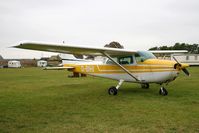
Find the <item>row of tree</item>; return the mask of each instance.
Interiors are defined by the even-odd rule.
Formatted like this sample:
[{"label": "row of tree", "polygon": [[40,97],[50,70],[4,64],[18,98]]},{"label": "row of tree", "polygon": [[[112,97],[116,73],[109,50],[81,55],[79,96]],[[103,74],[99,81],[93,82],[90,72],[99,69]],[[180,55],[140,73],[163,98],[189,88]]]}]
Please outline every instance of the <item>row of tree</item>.
[{"label": "row of tree", "polygon": [[199,44],[194,44],[180,43],[175,43],[175,45],[173,46],[166,46],[166,45],[158,47],[157,46],[155,47],[150,48],[149,50],[186,50],[190,53],[192,53],[199,54]]},{"label": "row of tree", "polygon": [[[199,54],[199,44],[194,44],[180,43],[176,43],[172,46],[166,46],[166,45],[158,47],[153,47],[148,50],[186,50],[190,53]],[[124,46],[117,42],[114,41],[110,43],[105,45],[104,47],[118,48],[123,49],[124,47]]]}]

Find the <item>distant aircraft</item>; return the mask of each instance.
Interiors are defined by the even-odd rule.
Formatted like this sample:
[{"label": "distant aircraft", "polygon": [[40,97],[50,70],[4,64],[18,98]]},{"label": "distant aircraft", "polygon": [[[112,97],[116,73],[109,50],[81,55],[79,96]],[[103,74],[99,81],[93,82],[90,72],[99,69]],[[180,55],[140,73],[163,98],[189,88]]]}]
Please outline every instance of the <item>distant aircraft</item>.
[{"label": "distant aircraft", "polygon": [[189,76],[189,73],[186,68],[190,65],[181,63],[175,59],[175,61],[167,60],[161,60],[156,58],[151,52],[147,51],[133,51],[124,49],[106,48],[100,48],[80,46],[67,45],[50,43],[30,42],[24,42],[19,45],[13,47],[18,48],[43,51],[54,52],[69,54],[101,56],[107,57],[107,60],[103,63],[88,61],[89,62],[81,61],[83,62],[65,64],[62,66],[70,71],[85,74],[106,78],[117,80],[118,82],[117,86],[113,86],[108,89],[108,93],[111,95],[116,95],[119,89],[123,82],[129,82],[136,83],[140,84],[142,88],[149,88],[149,84],[156,83],[161,85],[159,92],[160,95],[167,96],[168,92],[165,87],[168,83],[175,80],[178,76],[181,69],[185,74]]}]

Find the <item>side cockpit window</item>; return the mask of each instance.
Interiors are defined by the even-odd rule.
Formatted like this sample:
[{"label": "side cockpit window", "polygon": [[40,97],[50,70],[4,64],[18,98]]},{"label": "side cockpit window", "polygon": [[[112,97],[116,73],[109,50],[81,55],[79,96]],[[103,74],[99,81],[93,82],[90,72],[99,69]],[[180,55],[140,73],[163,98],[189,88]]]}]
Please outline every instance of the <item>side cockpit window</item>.
[{"label": "side cockpit window", "polygon": [[[122,65],[134,64],[133,63],[133,57],[131,56],[126,56],[122,57],[115,57],[112,59]],[[116,64],[114,63],[113,63],[109,58],[106,63],[107,64]]]},{"label": "side cockpit window", "polygon": [[142,58],[137,52],[135,55],[136,62],[143,62],[144,60],[143,56]]},{"label": "side cockpit window", "polygon": [[123,65],[128,64],[133,64],[133,60],[132,56],[128,56],[126,57],[120,57],[118,58],[119,62],[119,64],[125,64]]}]

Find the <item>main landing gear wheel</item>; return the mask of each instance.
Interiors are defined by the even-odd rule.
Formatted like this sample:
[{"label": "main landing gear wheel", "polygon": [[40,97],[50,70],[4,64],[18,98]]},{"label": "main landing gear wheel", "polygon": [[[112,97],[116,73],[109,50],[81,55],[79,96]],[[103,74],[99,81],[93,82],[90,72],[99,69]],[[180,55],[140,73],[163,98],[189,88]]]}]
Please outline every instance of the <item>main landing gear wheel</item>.
[{"label": "main landing gear wheel", "polygon": [[117,90],[115,86],[113,86],[109,88],[108,91],[109,95],[117,95]]},{"label": "main landing gear wheel", "polygon": [[149,89],[149,84],[148,83],[144,83],[140,85],[142,86],[141,87],[144,89]]},{"label": "main landing gear wheel", "polygon": [[120,87],[124,81],[123,79],[120,79],[118,84],[115,88],[115,86],[110,87],[108,90],[109,95],[117,95],[117,92]]},{"label": "main landing gear wheel", "polygon": [[159,91],[159,94],[164,96],[168,95],[168,91],[163,87],[161,87]]}]

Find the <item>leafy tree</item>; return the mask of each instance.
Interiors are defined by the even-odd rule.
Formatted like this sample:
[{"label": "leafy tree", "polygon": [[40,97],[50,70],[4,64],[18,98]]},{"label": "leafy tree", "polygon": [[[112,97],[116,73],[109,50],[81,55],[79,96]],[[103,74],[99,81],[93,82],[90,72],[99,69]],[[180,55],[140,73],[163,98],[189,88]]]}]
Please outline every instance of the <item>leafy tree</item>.
[{"label": "leafy tree", "polygon": [[157,47],[153,47],[148,50],[158,50],[160,49],[156,46]]},{"label": "leafy tree", "polygon": [[123,47],[119,42],[114,41],[110,43],[105,45],[104,47],[116,48],[123,49],[124,49],[124,45]]}]

